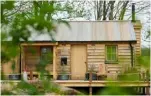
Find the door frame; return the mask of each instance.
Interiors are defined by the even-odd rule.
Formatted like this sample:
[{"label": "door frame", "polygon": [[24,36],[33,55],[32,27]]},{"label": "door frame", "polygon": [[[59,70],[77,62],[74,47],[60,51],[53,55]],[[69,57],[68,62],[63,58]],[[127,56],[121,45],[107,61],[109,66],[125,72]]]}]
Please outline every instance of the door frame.
[{"label": "door frame", "polygon": [[[88,52],[87,52],[87,44],[80,44],[78,43],[78,44],[70,44],[70,72],[71,72],[71,75],[72,75],[72,46],[74,46],[74,45],[82,45],[85,46],[86,50],[85,54],[86,54],[86,58],[85,58],[86,62],[85,63],[86,64],[86,72],[88,72],[88,58],[87,58]],[[72,76],[71,76],[72,77]]]}]

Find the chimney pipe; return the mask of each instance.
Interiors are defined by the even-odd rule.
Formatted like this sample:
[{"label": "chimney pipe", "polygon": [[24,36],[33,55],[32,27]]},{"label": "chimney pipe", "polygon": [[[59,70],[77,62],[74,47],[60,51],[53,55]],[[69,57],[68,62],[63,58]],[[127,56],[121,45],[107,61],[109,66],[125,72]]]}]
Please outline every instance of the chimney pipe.
[{"label": "chimney pipe", "polygon": [[135,3],[132,3],[132,22],[135,22]]}]

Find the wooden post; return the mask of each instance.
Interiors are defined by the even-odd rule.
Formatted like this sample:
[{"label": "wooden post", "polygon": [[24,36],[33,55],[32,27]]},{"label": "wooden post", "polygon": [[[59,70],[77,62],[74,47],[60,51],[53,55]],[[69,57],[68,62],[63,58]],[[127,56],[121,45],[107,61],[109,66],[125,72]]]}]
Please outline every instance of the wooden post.
[{"label": "wooden post", "polygon": [[30,80],[33,80],[33,73],[31,69],[30,72]]},{"label": "wooden post", "polygon": [[55,81],[57,77],[56,76],[56,53],[57,55],[56,50],[56,46],[54,46],[53,49],[53,78]]},{"label": "wooden post", "polygon": [[22,73],[25,68],[25,57],[24,50],[24,46],[21,46],[21,67],[20,65],[21,69],[21,75]]},{"label": "wooden post", "polygon": [[90,70],[89,77],[89,95],[92,96],[92,85],[91,87],[92,81],[92,72]]},{"label": "wooden post", "polygon": [[146,88],[146,95],[149,95],[150,96],[150,81],[148,77],[149,71],[150,73],[149,68],[146,72],[146,77],[148,85]]}]

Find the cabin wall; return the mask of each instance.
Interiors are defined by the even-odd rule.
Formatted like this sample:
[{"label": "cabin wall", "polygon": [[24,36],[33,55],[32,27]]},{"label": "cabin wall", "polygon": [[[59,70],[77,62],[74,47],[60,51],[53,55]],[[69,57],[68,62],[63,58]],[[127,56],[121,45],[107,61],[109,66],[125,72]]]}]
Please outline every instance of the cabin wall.
[{"label": "cabin wall", "polygon": [[2,70],[5,75],[8,75],[13,73],[16,74],[19,74],[20,72],[20,63],[19,56],[14,59],[16,66],[14,67],[16,67],[14,71],[14,72],[13,71],[11,67],[12,66],[12,62],[10,61],[2,64]]},{"label": "cabin wall", "polygon": [[91,65],[94,65],[95,69],[93,70],[98,71],[99,64],[104,64],[105,60],[105,45],[103,44],[87,44],[87,62],[88,66],[86,67],[88,67],[87,71],[90,69]]},{"label": "cabin wall", "polygon": [[115,69],[116,70],[120,67],[121,67],[123,71],[128,70],[131,66],[131,51],[129,43],[124,43],[120,44],[114,43],[114,45],[117,45],[117,52],[118,60],[118,64],[109,64],[105,63],[105,55],[106,57],[105,50],[105,45],[112,45],[110,44],[88,44],[87,47],[87,59],[88,69],[86,70],[89,70],[91,65],[94,65],[95,67],[95,71],[98,71],[99,65],[100,64],[106,64],[107,68],[107,71],[113,70]]},{"label": "cabin wall", "polygon": [[[123,70],[128,70],[129,67],[131,67],[131,51],[129,43],[130,42],[120,43],[112,42],[114,43],[101,43],[91,44],[85,43],[86,49],[86,54],[87,72],[90,69],[91,65],[94,65],[95,69],[93,70],[98,71],[99,69],[99,64],[106,64],[107,68],[107,71],[113,70],[117,70],[119,67],[120,65]],[[65,68],[64,68],[67,73],[71,74],[71,50],[72,42],[71,44],[67,43],[69,44],[60,44],[56,46],[56,53],[53,54],[56,54],[56,67],[55,67],[57,72],[56,73],[61,75],[63,66],[61,64],[61,57],[67,57],[67,65],[65,65]],[[26,66],[34,71],[37,71],[31,66],[36,66],[40,59],[40,47],[37,46],[36,45],[34,54],[31,54],[33,53],[27,51],[26,47],[24,47],[24,54],[21,55],[24,55],[25,64]],[[106,57],[105,50],[105,46],[108,45],[117,45],[118,63],[119,64],[109,64],[105,63],[105,55]],[[10,67],[11,64],[9,63],[4,65],[3,68],[5,74],[11,74],[12,72],[12,71]],[[53,64],[49,64],[46,68],[50,73],[53,73]],[[20,67],[21,66],[17,65],[18,69],[15,71],[19,73],[19,69]],[[25,66],[22,65],[22,70]],[[135,43],[134,46],[134,51],[135,51]],[[134,53],[134,58],[135,56],[135,52],[132,52]],[[17,62],[19,62],[18,60]]]},{"label": "cabin wall", "polygon": [[[132,65],[131,64],[132,60],[131,62],[131,48],[129,44],[118,44],[118,59],[119,63],[122,67],[123,71],[125,71],[129,69]],[[135,50],[134,52],[135,48],[133,48],[133,57],[134,59],[135,57],[135,52],[134,54]],[[135,62],[135,60],[133,59],[133,65]]]},{"label": "cabin wall", "polygon": [[[59,74],[61,74],[64,69],[67,73],[70,73],[71,71],[71,64],[70,66],[71,62],[71,59],[70,61],[71,56],[70,52],[71,54],[71,45],[70,44],[62,45],[64,44],[59,44],[57,47],[57,57],[56,55],[57,59],[56,62],[57,67],[56,67],[58,75]],[[64,68],[61,64],[61,57],[67,57],[67,65],[65,65]]]},{"label": "cabin wall", "polygon": [[135,49],[136,47],[135,53],[136,51],[136,56],[140,56],[141,54],[141,29],[142,27],[140,21],[137,21],[133,23],[134,29],[136,36],[137,43],[136,44]]},{"label": "cabin wall", "polygon": [[[34,72],[35,71],[36,73],[36,65],[39,63],[40,59],[40,55],[41,55],[40,51],[41,53],[40,46],[35,46],[34,48],[33,46],[31,50],[29,47],[25,47],[24,50],[25,54],[24,52],[25,64],[25,66],[21,66],[23,67],[22,69],[26,68],[25,67],[26,66],[27,70],[30,70],[28,71],[32,70]],[[50,72],[48,73],[52,73],[53,71],[53,64],[48,64],[46,68],[44,68],[48,71]]]},{"label": "cabin wall", "polygon": [[[122,71],[124,71],[128,70],[131,66],[131,51],[129,43],[118,43],[120,44],[114,43],[114,45],[117,45],[117,52],[118,60],[118,64],[109,64],[105,63],[105,45],[110,45],[108,44],[87,44],[86,47],[87,48],[86,50],[87,54],[86,52],[87,67],[87,70],[85,71],[89,71],[89,70],[92,64],[93,66],[94,64],[93,68],[94,66],[94,71],[98,71],[99,69],[99,64],[106,64],[107,68],[107,71],[114,70],[121,70],[119,69],[120,67]],[[71,73],[71,45],[69,44],[64,45],[60,44],[59,44],[57,48],[57,74],[61,74],[62,70],[61,61],[61,57],[67,57],[67,65],[65,65],[65,69],[67,73]],[[135,53],[133,52],[134,57],[135,57]],[[133,51],[135,51],[135,46],[134,49]],[[136,62],[134,61],[133,61],[134,63]]]},{"label": "cabin wall", "polygon": [[24,53],[25,62],[25,66],[27,70],[29,70],[36,71],[36,67],[35,66],[39,63],[40,59],[40,47],[28,47],[30,46],[24,48],[25,55]]},{"label": "cabin wall", "polygon": [[136,55],[139,55],[137,56],[141,55],[141,30],[137,28],[135,28],[136,37],[137,41],[136,48]]}]

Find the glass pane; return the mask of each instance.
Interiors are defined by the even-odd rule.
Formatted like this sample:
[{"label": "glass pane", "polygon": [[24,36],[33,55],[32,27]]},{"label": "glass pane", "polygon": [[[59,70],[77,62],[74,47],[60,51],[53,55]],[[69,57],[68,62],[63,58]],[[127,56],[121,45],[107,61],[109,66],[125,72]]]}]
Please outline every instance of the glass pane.
[{"label": "glass pane", "polygon": [[111,46],[107,46],[107,54],[111,54],[112,48],[111,50]]},{"label": "glass pane", "polygon": [[107,60],[111,61],[115,61],[116,59],[116,48],[118,47],[114,46],[107,46],[106,49],[107,47],[107,51],[106,56],[107,54]]},{"label": "glass pane", "polygon": [[107,46],[107,60],[111,60],[111,46]]},{"label": "glass pane", "polygon": [[116,59],[116,54],[112,54],[112,57],[115,62]]},{"label": "glass pane", "polygon": [[110,54],[107,54],[107,60],[110,60]]},{"label": "glass pane", "polygon": [[116,46],[112,46],[112,53],[115,54],[116,54]]},{"label": "glass pane", "polygon": [[52,63],[53,61],[53,57],[52,48],[50,47],[45,47],[41,48],[41,58],[44,62],[48,63]]}]

